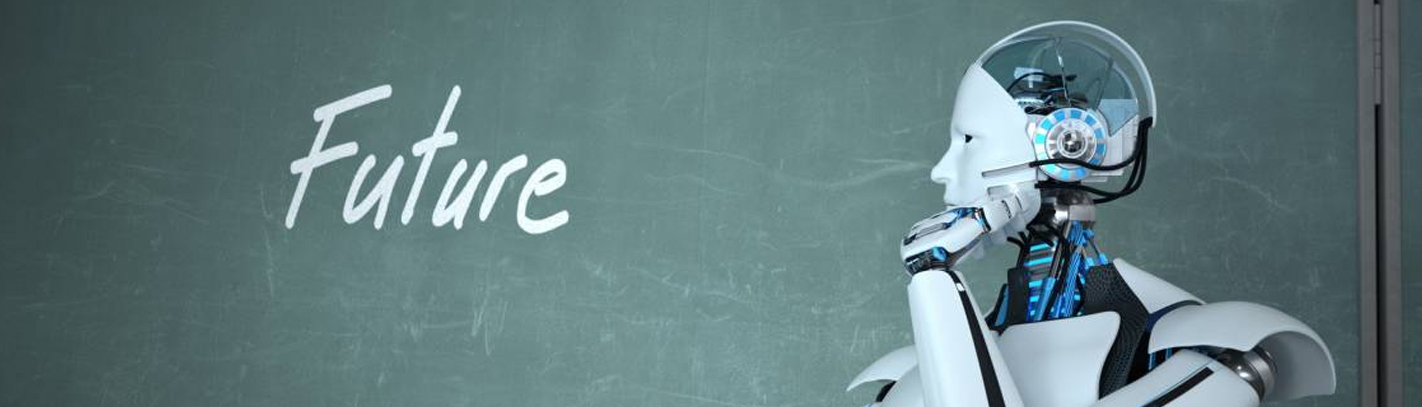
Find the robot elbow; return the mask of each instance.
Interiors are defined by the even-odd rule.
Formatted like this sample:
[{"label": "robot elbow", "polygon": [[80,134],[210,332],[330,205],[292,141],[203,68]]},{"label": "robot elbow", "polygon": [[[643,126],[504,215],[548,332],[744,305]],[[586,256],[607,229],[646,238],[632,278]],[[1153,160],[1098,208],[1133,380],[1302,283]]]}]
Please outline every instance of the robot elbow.
[{"label": "robot elbow", "polygon": [[1256,347],[1246,352],[1226,349],[1215,356],[1216,360],[1233,371],[1239,378],[1247,383],[1254,389],[1260,400],[1264,400],[1271,390],[1275,389],[1276,367],[1272,358],[1264,349]]}]

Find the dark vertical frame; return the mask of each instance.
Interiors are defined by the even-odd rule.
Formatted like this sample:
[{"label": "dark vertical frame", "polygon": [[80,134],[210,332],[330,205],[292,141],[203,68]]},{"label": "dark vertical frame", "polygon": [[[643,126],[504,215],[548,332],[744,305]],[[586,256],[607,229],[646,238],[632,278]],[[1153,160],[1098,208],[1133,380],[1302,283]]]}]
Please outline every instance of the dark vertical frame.
[{"label": "dark vertical frame", "polygon": [[1381,280],[1380,290],[1382,296],[1380,322],[1382,330],[1380,355],[1381,386],[1380,395],[1385,406],[1402,407],[1404,387],[1402,377],[1404,367],[1402,349],[1402,258],[1401,179],[1400,93],[1399,0],[1378,0],[1379,10],[1377,23],[1380,27],[1379,41],[1374,41],[1380,52],[1380,79],[1381,107],[1377,125],[1379,156],[1378,165],[1379,177],[1378,182],[1380,204],[1378,217],[1379,235],[1379,261]]},{"label": "dark vertical frame", "polygon": [[1362,406],[1402,407],[1403,403],[1401,313],[1402,308],[1400,186],[1399,47],[1398,0],[1359,0],[1357,4],[1358,38],[1358,136],[1359,172],[1358,197],[1360,289],[1360,399]]}]

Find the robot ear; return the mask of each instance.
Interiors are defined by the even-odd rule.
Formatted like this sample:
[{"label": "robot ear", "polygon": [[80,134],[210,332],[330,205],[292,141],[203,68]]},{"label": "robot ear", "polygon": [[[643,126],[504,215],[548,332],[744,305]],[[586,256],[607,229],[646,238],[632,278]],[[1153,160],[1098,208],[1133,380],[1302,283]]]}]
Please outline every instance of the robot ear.
[{"label": "robot ear", "polygon": [[[1031,138],[1037,160],[1062,159],[1078,160],[1094,165],[1101,165],[1111,152],[1110,147],[1116,137],[1108,137],[1106,123],[1097,112],[1073,107],[1058,110],[1042,117],[1031,129]],[[1092,175],[1093,171],[1078,165],[1064,164],[1048,164],[1039,167],[1042,173],[1056,180],[1069,182],[1080,181]]]}]

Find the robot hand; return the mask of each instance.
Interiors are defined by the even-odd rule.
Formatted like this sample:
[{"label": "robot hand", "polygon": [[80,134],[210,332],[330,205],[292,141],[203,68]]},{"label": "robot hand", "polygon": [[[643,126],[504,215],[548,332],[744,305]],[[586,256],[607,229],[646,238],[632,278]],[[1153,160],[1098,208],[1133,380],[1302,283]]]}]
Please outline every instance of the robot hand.
[{"label": "robot hand", "polygon": [[1032,215],[1027,213],[1031,209],[1034,213],[1037,203],[1017,192],[981,200],[975,205],[949,208],[913,225],[901,245],[900,254],[910,275],[926,270],[934,269],[947,270],[953,267],[962,259],[980,251],[981,242],[994,231],[1010,223]]}]

